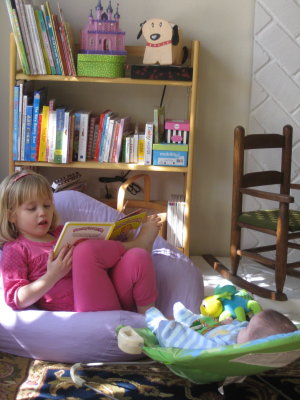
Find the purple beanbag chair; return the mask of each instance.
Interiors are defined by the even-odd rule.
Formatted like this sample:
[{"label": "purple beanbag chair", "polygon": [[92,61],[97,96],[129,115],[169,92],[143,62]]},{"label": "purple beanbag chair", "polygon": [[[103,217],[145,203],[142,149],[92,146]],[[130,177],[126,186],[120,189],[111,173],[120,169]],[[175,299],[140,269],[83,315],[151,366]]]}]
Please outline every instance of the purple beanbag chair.
[{"label": "purple beanbag chair", "polygon": [[[57,362],[82,363],[94,362],[123,361],[130,360],[141,356],[132,356],[124,353],[118,349],[115,330],[118,325],[130,325],[134,327],[145,327],[144,316],[134,312],[122,311],[76,312],[56,312],[39,310],[33,307],[20,311],[14,311],[5,304],[2,285],[2,279],[0,279],[0,351],[31,358]],[[173,304],[177,301],[181,301],[185,306],[195,312],[199,312],[199,306],[203,298],[204,291],[202,275],[197,267],[189,259],[159,236],[155,241],[152,254],[157,276],[158,293],[159,293],[156,306],[166,315],[172,315]],[[54,194],[55,204],[63,223],[69,220],[80,221],[113,221],[118,214],[116,210],[82,193],[74,191],[63,191]]]}]

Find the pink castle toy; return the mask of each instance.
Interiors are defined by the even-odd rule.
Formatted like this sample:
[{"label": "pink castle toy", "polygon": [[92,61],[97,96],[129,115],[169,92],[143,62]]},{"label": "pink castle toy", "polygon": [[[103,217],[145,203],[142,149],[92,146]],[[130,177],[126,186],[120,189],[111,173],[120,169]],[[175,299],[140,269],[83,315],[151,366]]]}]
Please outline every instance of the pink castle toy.
[{"label": "pink castle toy", "polygon": [[117,3],[117,8],[115,13],[113,16],[113,9],[111,5],[111,0],[109,0],[109,4],[105,12],[102,7],[101,0],[99,0],[97,6],[95,7],[96,11],[96,18],[94,18],[91,9],[87,24],[81,32],[81,46],[80,53],[89,54],[123,55],[128,54],[125,50],[125,32],[121,31],[119,25],[120,16],[118,11],[119,3]]}]

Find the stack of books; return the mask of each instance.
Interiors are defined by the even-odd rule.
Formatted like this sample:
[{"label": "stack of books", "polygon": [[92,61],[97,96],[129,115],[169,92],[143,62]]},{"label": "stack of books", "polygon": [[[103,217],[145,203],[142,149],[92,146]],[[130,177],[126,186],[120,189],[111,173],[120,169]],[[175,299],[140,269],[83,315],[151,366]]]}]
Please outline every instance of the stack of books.
[{"label": "stack of books", "polygon": [[33,89],[32,81],[18,80],[14,88],[13,146],[13,160],[18,161],[35,161],[59,163],[68,163],[74,161],[85,162],[89,160],[116,163],[121,159],[122,141],[131,131],[130,116],[121,117],[109,110],[96,114],[89,111],[74,111],[66,106],[56,106],[56,99],[47,100],[47,88]]},{"label": "stack of books", "polygon": [[120,162],[147,165],[153,165],[153,144],[155,140],[155,120],[144,124],[140,131],[137,124],[133,130],[130,116],[119,116],[117,112],[107,109],[101,113],[97,113],[87,110],[76,111],[67,106],[56,105],[56,99],[47,100],[47,88],[43,87],[38,89],[33,88],[33,81],[18,80],[14,87],[13,139],[13,161],[35,161],[57,163],[68,163],[74,161],[84,162],[92,160],[104,163],[116,163]]},{"label": "stack of books", "polygon": [[69,28],[63,17],[62,12],[58,3],[59,15],[52,14],[48,0],[39,7],[34,7],[29,0],[6,0],[7,8],[16,43],[18,53],[22,69],[25,74],[73,75],[76,75],[76,72],[71,37]]},{"label": "stack of books", "polygon": [[184,243],[184,220],[185,206],[184,195],[178,194],[172,194],[170,200],[168,201],[167,212],[167,241],[176,247],[182,248]]}]

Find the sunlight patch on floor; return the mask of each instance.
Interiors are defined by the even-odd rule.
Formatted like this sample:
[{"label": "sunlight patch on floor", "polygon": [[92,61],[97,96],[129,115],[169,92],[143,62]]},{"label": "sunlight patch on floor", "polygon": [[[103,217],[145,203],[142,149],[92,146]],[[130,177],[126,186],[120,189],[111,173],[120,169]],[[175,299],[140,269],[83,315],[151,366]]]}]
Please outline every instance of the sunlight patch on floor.
[{"label": "sunlight patch on floor", "polygon": [[[296,323],[300,323],[300,279],[294,277],[288,276],[285,283],[285,287],[284,291],[288,297],[288,301],[275,301],[262,298],[258,296],[253,297],[261,304],[263,308],[271,308],[283,313],[291,318]],[[251,263],[242,262],[239,269],[240,275],[252,282],[258,284],[263,287],[274,289],[273,279],[274,281],[274,275],[271,270]],[[212,295],[214,289],[217,285],[232,284],[231,282],[223,278],[200,256],[194,256],[190,258],[200,269],[203,275],[205,291],[205,296]],[[218,257],[218,260],[227,267],[229,268],[230,265],[229,258],[225,257]]]}]

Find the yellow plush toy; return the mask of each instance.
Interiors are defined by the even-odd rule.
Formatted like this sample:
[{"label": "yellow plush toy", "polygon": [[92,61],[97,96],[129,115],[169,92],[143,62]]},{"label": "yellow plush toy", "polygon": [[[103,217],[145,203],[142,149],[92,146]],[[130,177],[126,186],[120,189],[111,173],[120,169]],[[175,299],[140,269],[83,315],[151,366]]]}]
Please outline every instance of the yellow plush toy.
[{"label": "yellow plush toy", "polygon": [[218,285],[214,291],[214,295],[206,297],[202,302],[200,308],[201,315],[212,317],[217,319],[220,321],[230,318],[236,319],[240,321],[245,321],[248,317],[261,311],[263,309],[258,302],[254,300],[252,296],[245,290],[237,290],[235,286],[231,285],[220,286]]}]

